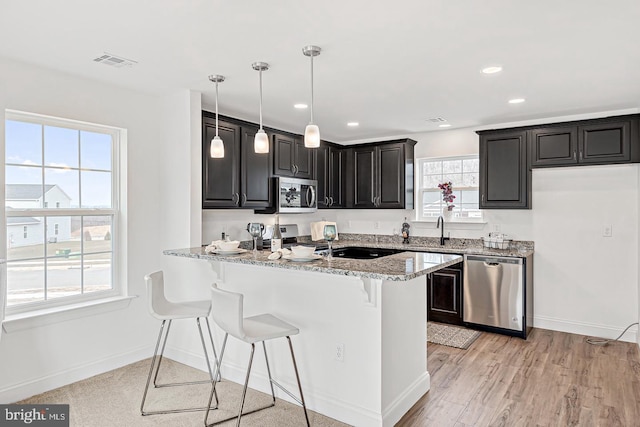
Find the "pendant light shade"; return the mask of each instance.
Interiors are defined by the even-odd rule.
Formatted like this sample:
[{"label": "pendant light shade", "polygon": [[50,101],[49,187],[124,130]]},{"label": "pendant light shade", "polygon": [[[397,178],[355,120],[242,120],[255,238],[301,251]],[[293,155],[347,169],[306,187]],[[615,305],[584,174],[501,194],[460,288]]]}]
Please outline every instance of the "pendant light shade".
[{"label": "pendant light shade", "polygon": [[269,153],[269,140],[267,135],[263,129],[259,129],[255,136],[254,143],[254,153]]},{"label": "pendant light shade", "polygon": [[216,119],[216,134],[212,140],[210,146],[210,158],[224,158],[224,144],[222,140],[218,134],[218,84],[224,81],[226,77],[219,75],[209,75],[209,80],[215,83],[216,87],[215,107]]},{"label": "pendant light shade", "polygon": [[320,134],[319,127],[313,123],[314,91],[313,58],[321,53],[321,47],[309,45],[303,48],[303,54],[310,57],[311,61],[311,93],[310,116],[310,121],[305,130],[304,139],[304,146],[308,148],[318,148],[320,145]]},{"label": "pendant light shade", "polygon": [[210,157],[213,158],[224,158],[224,144],[222,140],[219,136],[216,135],[212,140],[211,142],[210,149]]},{"label": "pendant light shade", "polygon": [[269,69],[269,64],[262,62],[256,62],[252,64],[252,68],[257,71],[259,71],[260,101],[260,127],[258,131],[255,136],[254,143],[254,153],[269,153],[269,140],[267,134],[264,132],[262,124],[262,72]]},{"label": "pendant light shade", "polygon": [[305,147],[310,148],[318,148],[320,145],[320,134],[319,127],[314,124],[310,124],[305,127],[304,142]]}]

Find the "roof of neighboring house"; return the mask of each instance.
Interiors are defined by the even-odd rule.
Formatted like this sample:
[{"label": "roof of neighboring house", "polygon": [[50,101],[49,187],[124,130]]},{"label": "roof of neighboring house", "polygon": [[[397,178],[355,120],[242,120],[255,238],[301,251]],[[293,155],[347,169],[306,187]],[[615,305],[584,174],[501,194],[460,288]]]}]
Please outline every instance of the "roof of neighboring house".
[{"label": "roof of neighboring house", "polygon": [[15,225],[32,224],[36,224],[41,222],[37,219],[32,217],[7,217],[6,220],[7,221],[7,225]]},{"label": "roof of neighboring house", "polygon": [[[42,185],[38,184],[6,184],[5,187],[6,191],[5,196],[5,200],[36,200],[42,198]],[[57,185],[44,185],[45,193],[49,192],[53,187],[57,187]],[[60,191],[68,197],[64,191],[61,188]]]}]

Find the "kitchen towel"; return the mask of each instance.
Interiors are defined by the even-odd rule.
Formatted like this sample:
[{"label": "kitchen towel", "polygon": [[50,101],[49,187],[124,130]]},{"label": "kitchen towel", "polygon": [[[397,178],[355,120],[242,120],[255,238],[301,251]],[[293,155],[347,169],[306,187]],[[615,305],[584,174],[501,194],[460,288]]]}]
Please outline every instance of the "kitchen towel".
[{"label": "kitchen towel", "polygon": [[313,241],[324,240],[323,231],[325,225],[332,225],[336,226],[336,236],[335,240],[338,240],[338,231],[337,227],[336,222],[326,221],[321,221],[315,222],[310,223],[311,233],[311,238]]}]

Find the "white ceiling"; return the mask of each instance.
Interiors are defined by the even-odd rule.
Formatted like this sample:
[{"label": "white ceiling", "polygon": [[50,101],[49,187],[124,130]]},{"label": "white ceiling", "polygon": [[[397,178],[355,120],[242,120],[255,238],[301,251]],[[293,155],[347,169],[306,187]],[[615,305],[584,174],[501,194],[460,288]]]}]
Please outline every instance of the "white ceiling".
[{"label": "white ceiling", "polygon": [[[315,118],[323,138],[337,142],[438,130],[427,118],[444,117],[456,128],[640,107],[640,0],[537,0],[399,0],[212,0],[202,1],[154,0],[118,0],[102,1],[70,0],[0,0],[0,55],[159,95],[185,88],[203,92],[203,103],[214,106],[214,88],[207,75],[220,73],[228,78],[220,87],[220,113],[258,121],[258,73],[251,68],[252,61],[267,61],[272,68],[264,74],[264,124],[302,133],[309,117],[309,110],[294,110],[293,103],[310,101],[309,59],[300,52],[303,46],[314,43],[324,50],[315,60]],[[133,68],[113,68],[91,61],[106,52],[138,61]],[[479,69],[497,63],[505,68],[499,75],[482,75]],[[506,102],[513,97],[525,97],[527,102],[513,106]],[[359,121],[359,128],[346,127],[347,121]]]}]

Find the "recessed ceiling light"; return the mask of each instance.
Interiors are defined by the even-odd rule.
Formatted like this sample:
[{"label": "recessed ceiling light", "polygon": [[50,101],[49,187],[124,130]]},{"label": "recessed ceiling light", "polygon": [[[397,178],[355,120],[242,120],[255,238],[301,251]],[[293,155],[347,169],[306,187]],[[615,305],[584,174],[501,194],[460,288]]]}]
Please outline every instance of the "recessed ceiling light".
[{"label": "recessed ceiling light", "polygon": [[444,128],[451,127],[451,124],[447,124],[449,123],[445,124],[440,124],[439,126],[440,128]]},{"label": "recessed ceiling light", "polygon": [[485,74],[494,74],[499,72],[502,71],[502,67],[500,66],[490,66],[485,68],[484,67],[481,71]]},{"label": "recessed ceiling light", "polygon": [[359,122],[349,122],[348,121],[347,126],[351,127],[355,127],[359,126]]},{"label": "recessed ceiling light", "polygon": [[525,102],[525,99],[523,98],[515,98],[508,101],[511,104],[517,104]]},{"label": "recessed ceiling light", "polygon": [[294,108],[299,109],[307,109],[308,107],[308,105],[303,103],[296,103],[298,104],[294,104]]}]

